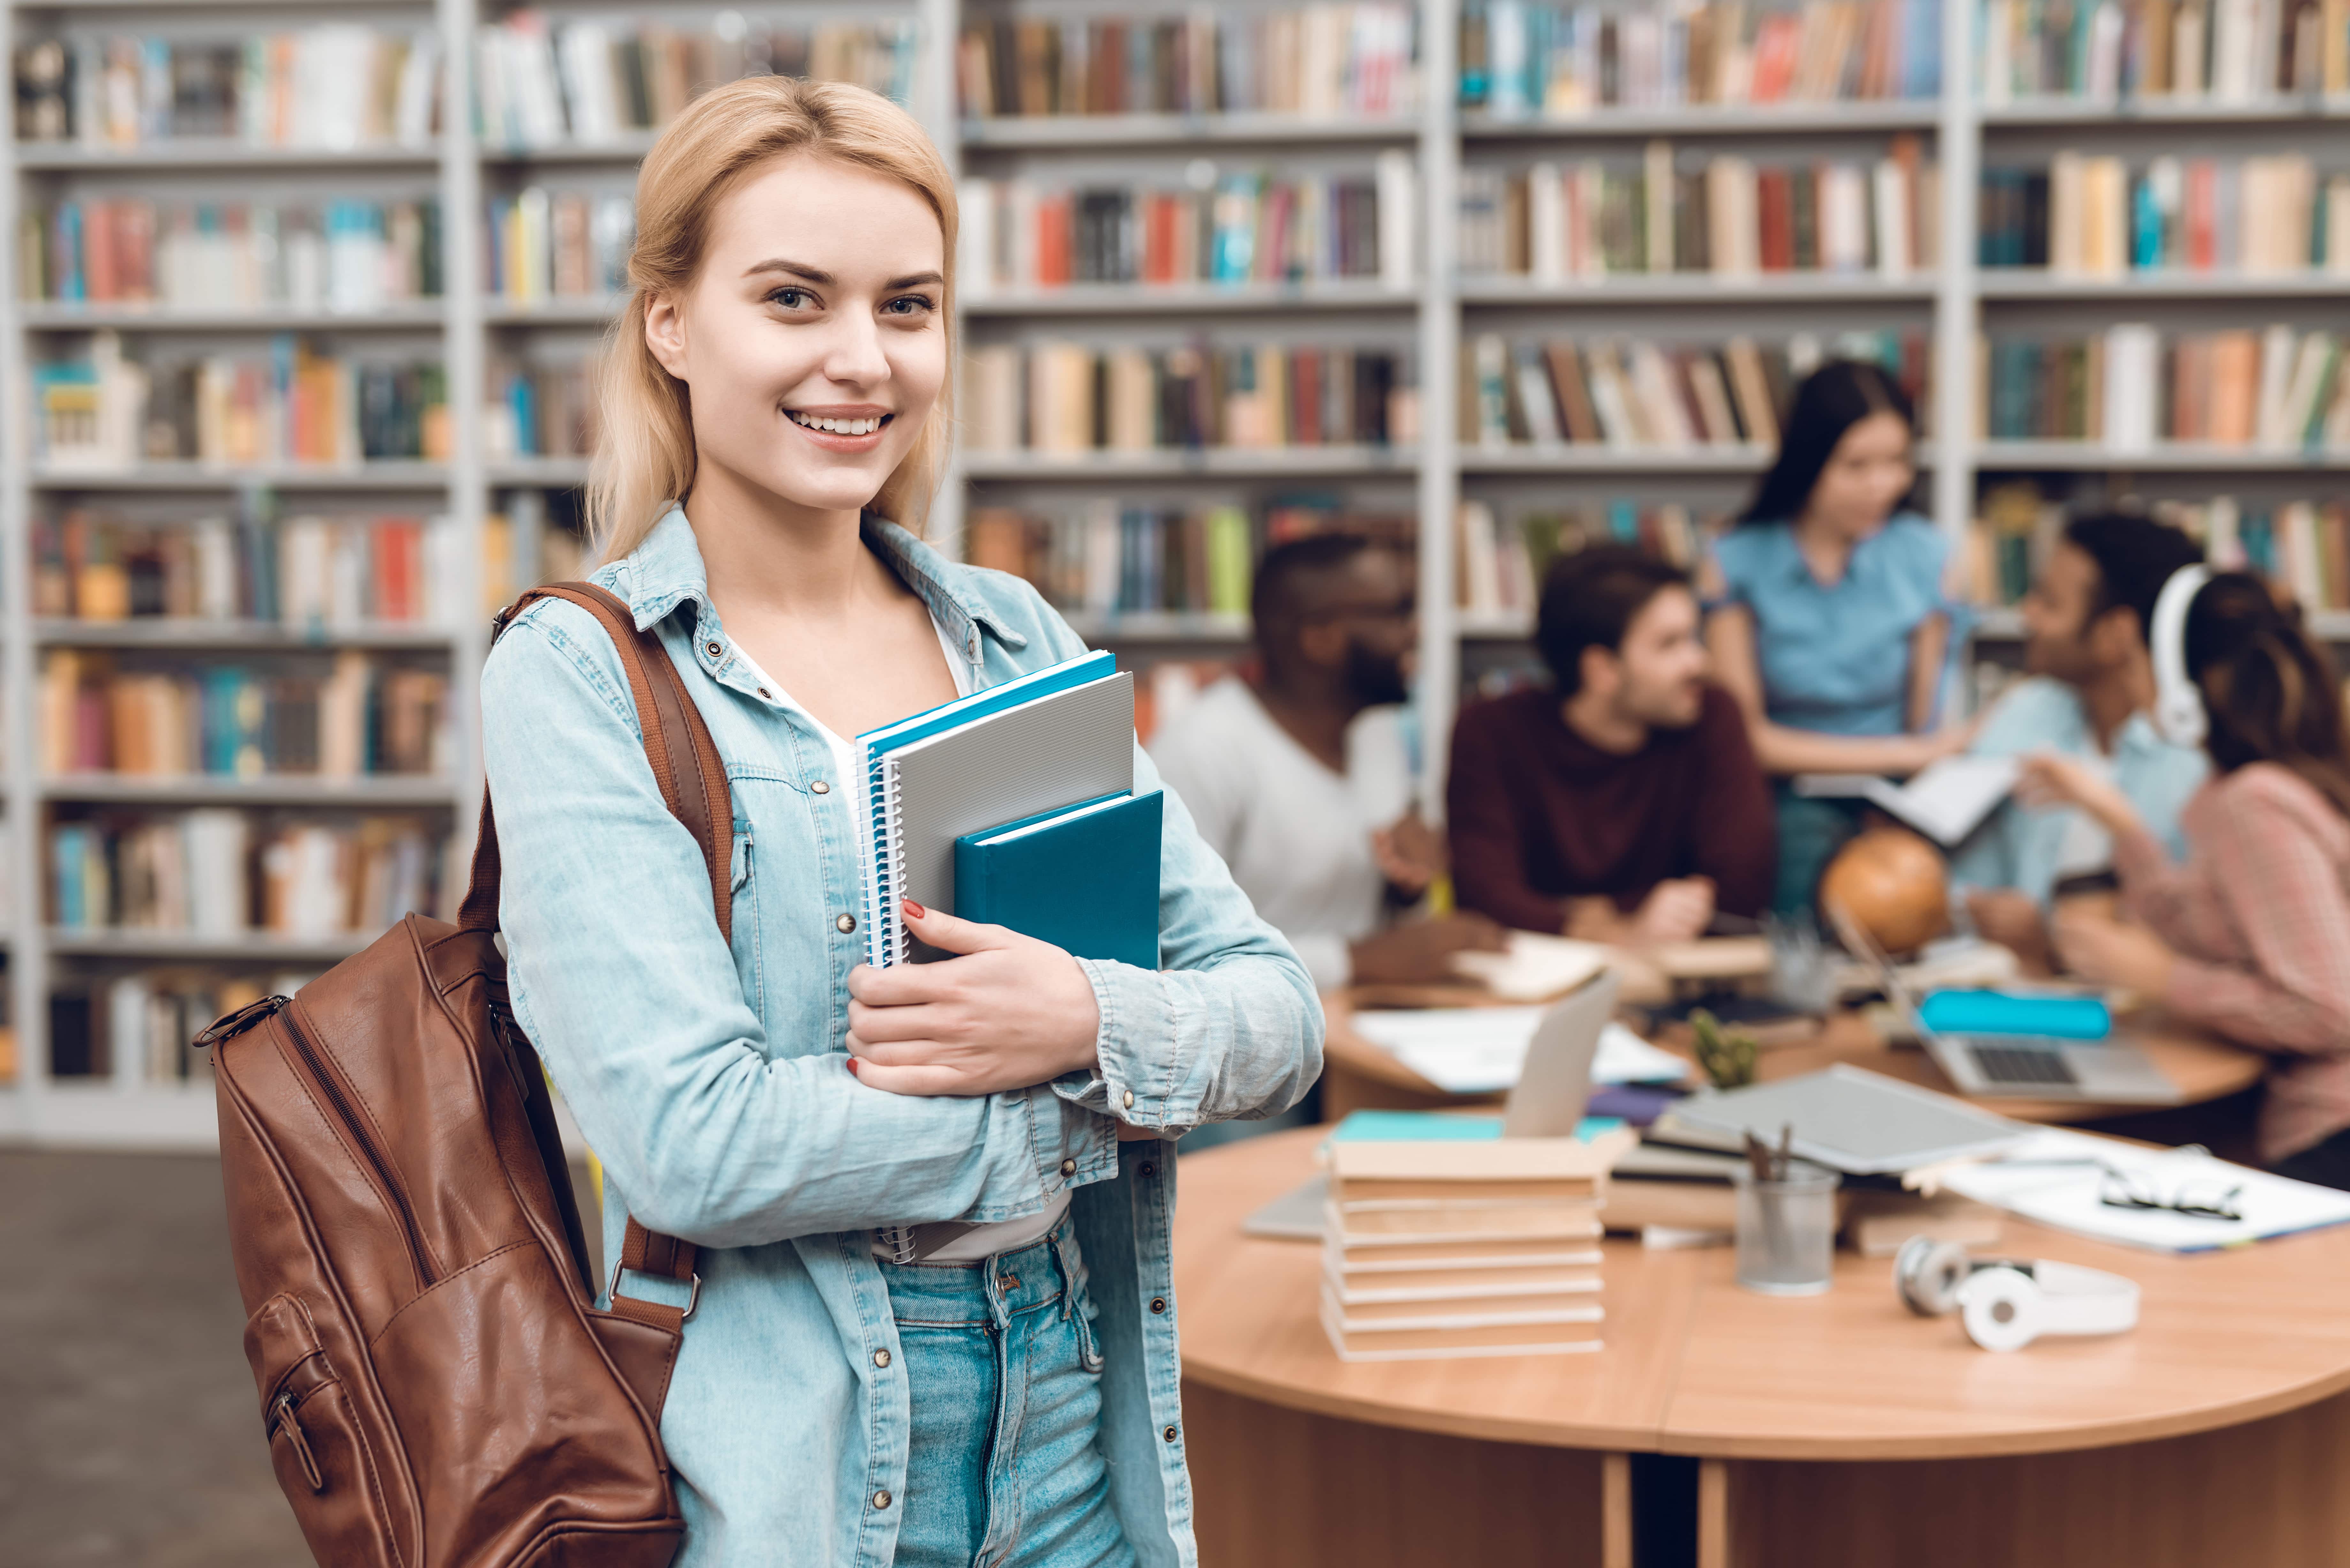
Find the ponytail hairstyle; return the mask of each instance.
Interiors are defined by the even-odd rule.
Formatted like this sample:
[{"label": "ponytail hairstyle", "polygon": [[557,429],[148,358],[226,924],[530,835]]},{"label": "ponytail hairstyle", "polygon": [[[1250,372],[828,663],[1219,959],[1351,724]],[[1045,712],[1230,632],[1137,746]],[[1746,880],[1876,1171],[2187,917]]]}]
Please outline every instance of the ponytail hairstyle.
[{"label": "ponytail hairstyle", "polygon": [[2262,580],[2248,572],[2215,575],[2198,593],[2187,617],[2184,634],[2186,670],[2199,689],[2209,722],[2204,743],[2217,770],[2224,775],[2255,761],[2279,763],[2312,785],[2339,812],[2350,818],[2350,751],[2345,751],[2342,688],[2331,660],[2304,629],[2297,608],[2281,606]]},{"label": "ponytail hairstyle", "polygon": [[1839,442],[1853,426],[1876,414],[1893,413],[1914,433],[1917,423],[1911,401],[1887,370],[1874,362],[1835,358],[1818,367],[1797,388],[1783,424],[1779,448],[1773,465],[1762,477],[1737,524],[1788,523],[1801,515]]},{"label": "ponytail hairstyle", "polygon": [[[800,152],[870,171],[910,187],[935,212],[941,228],[948,363],[955,365],[953,294],[958,217],[952,178],[931,141],[910,113],[860,86],[792,78],[757,77],[722,85],[694,101],[662,133],[639,170],[636,199],[637,234],[628,264],[626,303],[599,358],[595,378],[600,431],[588,491],[588,528],[598,559],[616,559],[639,545],[670,505],[686,501],[698,469],[687,386],[662,368],[645,340],[647,308],[651,297],[680,297],[693,286],[703,260],[712,213],[752,170],[774,158]],[[909,456],[884,482],[870,509],[919,532],[934,489],[951,429],[952,374]]]}]

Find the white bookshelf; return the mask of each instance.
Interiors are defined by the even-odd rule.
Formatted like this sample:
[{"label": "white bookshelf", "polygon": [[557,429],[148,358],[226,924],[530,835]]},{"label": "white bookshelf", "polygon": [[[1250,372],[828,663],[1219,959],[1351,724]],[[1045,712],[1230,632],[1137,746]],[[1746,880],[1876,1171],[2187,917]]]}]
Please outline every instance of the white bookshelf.
[{"label": "white bookshelf", "polygon": [[[2350,164],[2350,101],[1978,103],[1971,90],[1974,5],[1946,0],[1941,95],[1933,100],[1596,111],[1568,119],[1463,114],[1455,106],[1459,0],[1419,0],[1419,109],[1408,117],[1311,119],[1262,113],[963,119],[955,104],[951,46],[983,0],[901,0],[873,14],[912,16],[920,33],[911,105],[958,173],[1072,171],[1084,179],[1203,158],[1232,167],[1351,167],[1401,148],[1417,167],[1419,254],[1409,291],[1360,281],[1232,287],[1093,286],[975,296],[962,302],[964,341],[1053,336],[1133,343],[1187,330],[1407,348],[1419,365],[1420,440],[1411,448],[1333,446],[1089,453],[956,452],[932,512],[932,535],[952,550],[970,505],[1097,494],[1259,501],[1291,485],[1360,494],[1419,518],[1423,722],[1430,805],[1441,803],[1446,742],[1465,667],[1525,659],[1526,617],[1454,609],[1452,519],[1462,496],[1580,504],[1635,494],[1719,511],[1747,488],[1771,455],[1759,448],[1667,450],[1481,445],[1460,439],[1451,378],[1464,335],[1487,330],[1696,337],[1899,325],[1930,338],[1935,438],[1921,455],[1936,521],[1962,528],[1986,473],[2033,473],[2167,487],[2333,483],[2345,472],[2342,455],[2167,445],[2125,453],[2085,443],[1981,441],[1974,421],[1977,332],[2008,312],[2261,322],[2339,309],[2345,279],[2157,275],[2090,279],[1976,268],[1976,186],[1988,151],[2022,161],[2081,140],[2153,150],[2210,137],[2322,148]],[[30,613],[30,522],[48,508],[111,499],[213,505],[255,484],[333,504],[445,513],[456,535],[457,604],[478,604],[483,519],[517,493],[570,491],[586,481],[583,459],[487,457],[478,420],[491,357],[554,337],[578,344],[609,322],[609,298],[514,301],[486,294],[477,263],[484,194],[535,182],[620,188],[652,141],[647,134],[523,151],[481,144],[469,112],[447,112],[436,144],[327,153],[204,140],[105,151],[10,144],[0,150],[0,234],[14,236],[24,203],[89,179],[113,190],[164,187],[183,178],[316,197],[348,171],[433,191],[442,216],[444,296],[368,312],[180,311],[21,301],[15,244],[0,246],[0,729],[8,884],[1,928],[19,1070],[0,1090],[0,1139],[199,1147],[213,1137],[210,1089],[143,1083],[136,1063],[102,1080],[47,1078],[47,1002],[61,966],[217,961],[299,969],[334,962],[359,940],[213,939],[155,930],[51,931],[43,926],[47,806],[233,805],[289,809],[445,811],[452,834],[466,836],[481,784],[474,692],[488,628],[470,613],[443,628],[364,626],[296,633],[276,625],[36,621]],[[1938,265],[1907,275],[1641,275],[1570,286],[1458,274],[1454,214],[1461,168],[1626,151],[1652,138],[1710,151],[1771,143],[1801,156],[1865,153],[1904,133],[1923,139],[1940,171]],[[173,462],[103,474],[34,465],[21,395],[39,346],[98,329],[258,339],[275,332],[438,335],[453,419],[450,461],[255,471]],[[33,680],[47,649],[257,655],[352,648],[445,659],[451,675],[455,763],[446,779],[39,777]],[[471,104],[472,37],[498,0],[0,0],[0,46],[57,29],[212,31],[361,16],[438,29],[447,109]],[[1080,634],[1139,659],[1235,658],[1248,639],[1245,616],[1154,612],[1075,618]],[[1053,16],[1178,14],[1143,0],[1055,0]],[[722,5],[598,4],[594,13],[706,22]],[[811,24],[841,16],[818,0],[740,5],[743,12]],[[1984,617],[1978,639],[2012,641],[2021,623],[2004,609]],[[2350,639],[2350,615],[2332,615],[2318,628]],[[592,8],[557,1],[556,18]]]}]

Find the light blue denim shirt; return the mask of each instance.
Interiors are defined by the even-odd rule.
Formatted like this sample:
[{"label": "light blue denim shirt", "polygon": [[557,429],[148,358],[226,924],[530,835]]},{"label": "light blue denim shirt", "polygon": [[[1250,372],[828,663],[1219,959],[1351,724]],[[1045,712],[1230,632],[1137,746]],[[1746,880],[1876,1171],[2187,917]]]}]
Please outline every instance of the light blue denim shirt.
[{"label": "light blue denim shirt", "polygon": [[[1950,857],[1950,880],[1955,898],[1968,888],[2016,888],[2046,905],[2064,867],[2060,864],[2075,812],[2072,808],[2035,810],[2010,799]],[[2174,861],[2184,859],[2187,849],[2179,821],[2183,809],[2209,775],[2209,759],[2199,747],[2179,747],[2162,739],[2147,712],[2133,713],[2116,732],[2108,764],[2115,783]],[[2085,758],[2101,755],[2085,711],[2074,689],[2051,678],[2034,677],[2017,682],[2000,696],[1969,749],[1976,755],[2006,756],[2045,751]]]},{"label": "light blue denim shirt", "polygon": [[[883,1567],[892,1561],[907,1465],[910,1399],[884,1280],[869,1255],[871,1228],[892,1222],[992,1221],[1034,1214],[1067,1188],[1105,1354],[1102,1438],[1117,1512],[1142,1565],[1194,1563],[1170,1258],[1174,1144],[1116,1141],[1117,1120],[1164,1133],[1287,1109],[1319,1075],[1324,1023],[1312,983],[1279,934],[1258,919],[1171,792],[1166,801],[1160,909],[1162,971],[1081,960],[1099,1007],[1098,1071],[984,1098],[910,1098],[863,1086],[845,1068],[847,979],[865,943],[843,919],[860,909],[855,789],[833,776],[832,753],[803,716],[763,693],[707,601],[705,568],[688,519],[673,508],[636,552],[594,574],[661,638],[713,732],[733,798],[732,952],[718,933],[701,852],[657,791],[618,653],[591,615],[561,600],[535,604],[499,639],[483,674],[484,748],[505,872],[501,909],[515,1010],[606,1168],[605,1255],[617,1257],[625,1215],[702,1245],[700,1307],[688,1325],[660,1423],[689,1529],[681,1565]],[[982,688],[1079,654],[1084,644],[1025,582],[949,562],[893,524],[868,519],[865,541],[919,594]],[[673,1282],[629,1278],[629,1294],[682,1301]],[[1157,773],[1137,747],[1136,788],[1157,787]]]}]

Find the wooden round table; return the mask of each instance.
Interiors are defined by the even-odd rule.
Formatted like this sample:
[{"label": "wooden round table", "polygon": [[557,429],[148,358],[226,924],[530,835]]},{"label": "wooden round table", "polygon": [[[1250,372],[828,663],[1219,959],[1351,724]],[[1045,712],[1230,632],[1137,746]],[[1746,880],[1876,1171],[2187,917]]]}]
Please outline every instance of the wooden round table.
[{"label": "wooden round table", "polygon": [[1955,1319],[1920,1320],[1895,1299],[1887,1262],[1840,1252],[1835,1289],[1820,1298],[1769,1299],[1737,1288],[1728,1249],[1653,1252],[1611,1238],[1605,1261],[1606,1347],[1596,1355],[1345,1365],[1334,1354],[1316,1318],[1319,1248],[1243,1234],[1246,1215],[1312,1174],[1315,1128],[1222,1145],[1181,1159],[1174,1246],[1191,1455],[1204,1566],[1586,1563],[1631,1568],[1631,1453],[1697,1456],[1700,1568],[2313,1568],[2350,1559],[2350,1227],[2186,1259],[2115,1249],[2010,1220],[2003,1253],[2072,1261],[2127,1274],[2145,1289],[2140,1327],[2120,1337],[2044,1340],[2012,1355],[1975,1349]]},{"label": "wooden round table", "polygon": [[[1449,1095],[1388,1052],[1362,1038],[1349,1024],[1355,1003],[1345,995],[1324,996],[1328,1021],[1323,1085],[1325,1115],[1333,1120],[1354,1108],[1423,1108],[1470,1103],[1471,1098]],[[1845,1062],[1950,1094],[1958,1092],[1924,1050],[1890,1046],[1859,1012],[1843,1011],[1832,1016],[1814,1040],[1767,1047],[1758,1055],[1758,1075],[1765,1081],[1819,1070]],[[2199,1106],[2245,1091],[2259,1082],[2266,1064],[2259,1054],[2158,1018],[2132,1017],[2127,1023],[2131,1037],[2180,1090],[2182,1106]],[[2078,1123],[2146,1112],[2151,1107],[2001,1097],[1976,1102],[2004,1116],[2035,1122]]]}]

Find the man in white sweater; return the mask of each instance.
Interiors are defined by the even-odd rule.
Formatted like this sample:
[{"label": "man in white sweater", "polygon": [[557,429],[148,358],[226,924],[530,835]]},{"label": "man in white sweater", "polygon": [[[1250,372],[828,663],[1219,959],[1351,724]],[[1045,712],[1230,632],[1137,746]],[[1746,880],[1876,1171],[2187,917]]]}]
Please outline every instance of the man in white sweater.
[{"label": "man in white sweater", "polygon": [[1260,678],[1221,680],[1161,728],[1150,750],[1156,763],[1263,917],[1282,930],[1325,992],[1357,981],[1406,982],[1448,979],[1452,952],[1500,946],[1501,929],[1482,916],[1401,919],[1443,869],[1441,842],[1413,810],[1414,740],[1402,710],[1416,629],[1411,571],[1402,552],[1352,535],[1330,534],[1287,542],[1266,552],[1252,596]]}]

